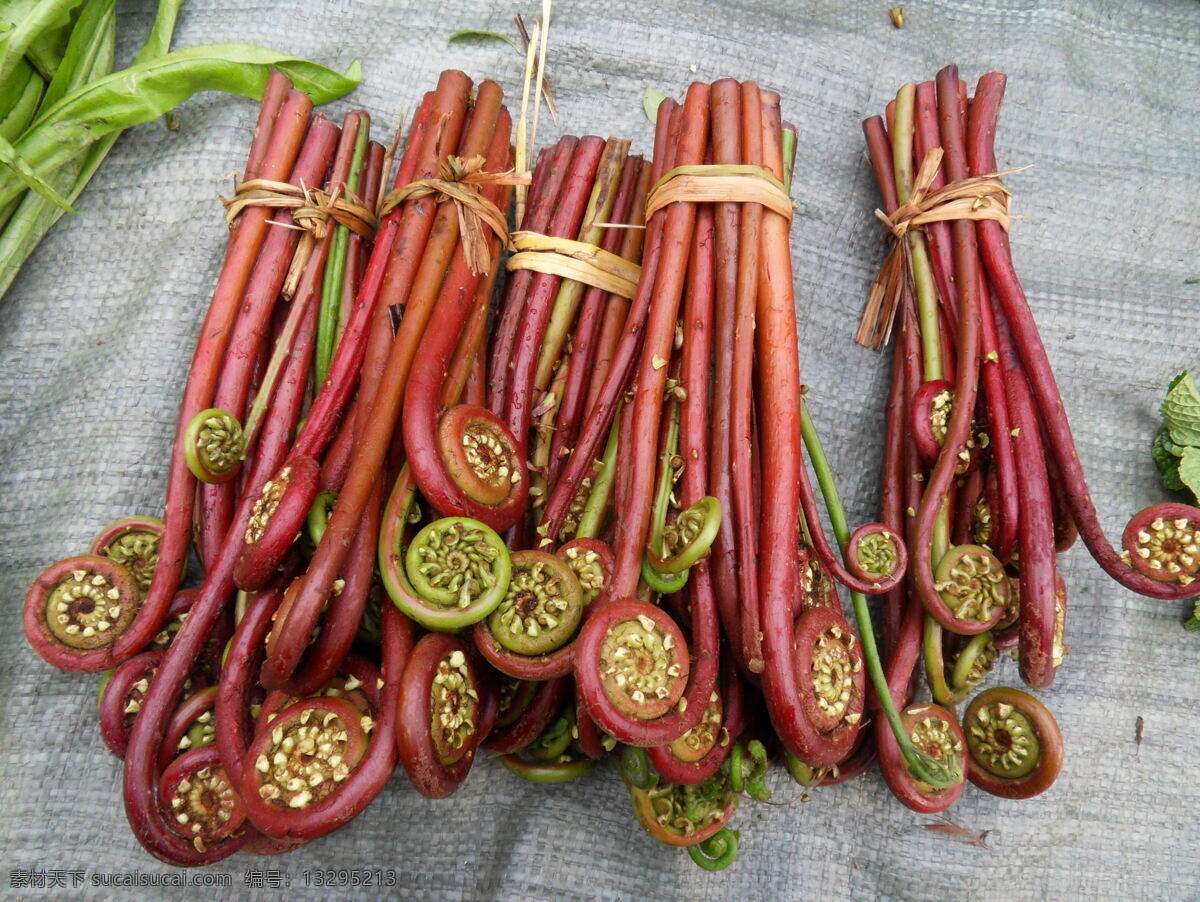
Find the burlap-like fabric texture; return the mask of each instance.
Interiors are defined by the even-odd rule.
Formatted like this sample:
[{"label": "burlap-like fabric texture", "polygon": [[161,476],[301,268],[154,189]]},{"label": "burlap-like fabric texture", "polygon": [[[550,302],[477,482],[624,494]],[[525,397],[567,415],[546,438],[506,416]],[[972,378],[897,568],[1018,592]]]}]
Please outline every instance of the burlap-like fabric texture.
[{"label": "burlap-like fabric texture", "polygon": [[[1067,662],[1045,700],[1059,719],[1068,746],[1064,770],[1053,790],[1031,802],[1006,802],[968,788],[951,816],[964,827],[989,833],[990,852],[938,836],[892,798],[876,773],[803,796],[780,771],[772,804],[745,803],[734,824],[742,830],[742,858],[724,874],[702,873],[683,853],[657,845],[635,824],[621,783],[608,764],[565,788],[529,785],[484,759],[454,798],[434,803],[416,795],[399,771],[381,797],[352,826],[281,859],[233,858],[208,869],[231,887],[111,887],[112,876],[140,872],[143,882],[181,873],[150,859],[129,833],[120,796],[121,765],[103,748],[96,723],[96,678],[61,674],[30,653],[20,632],[20,603],[29,582],[52,560],[83,552],[99,526],[132,512],[159,513],[183,379],[223,254],[225,229],[217,196],[244,158],[257,110],[242,99],[203,94],[179,109],[179,132],[152,122],[123,137],[70,216],[48,236],[0,304],[0,773],[0,892],[22,899],[362,898],[463,899],[958,899],[1200,899],[1200,751],[1200,639],[1181,630],[1182,609],[1118,589],[1079,547],[1062,560],[1070,595]],[[925,79],[953,60],[969,82],[991,68],[1011,76],[997,143],[999,166],[1033,165],[1012,178],[1015,258],[1055,368],[1104,525],[1115,539],[1132,512],[1165,496],[1148,452],[1165,383],[1180,369],[1200,363],[1200,226],[1200,4],[1190,0],[1136,3],[1111,0],[935,0],[907,3],[905,28],[893,28],[885,1],[558,0],[549,66],[566,131],[631,137],[635,152],[649,153],[652,134],[640,101],[647,86],[677,96],[695,79],[752,78],[782,93],[784,114],[799,130],[792,246],[804,377],[854,522],[874,518],[888,357],[854,345],[850,337],[885,248],[859,126],[906,81]],[[523,60],[503,43],[446,43],[457,28],[511,31],[509,3],[318,0],[264,3],[193,0],[183,10],[175,46],[248,40],[341,66],[364,59],[363,86],[327,112],[366,107],[384,136],[447,66],[499,80],[517,104]],[[310,889],[336,868],[393,868],[398,888]],[[152,19],[153,2],[119,3],[119,59],[128,60]],[[79,888],[14,888],[11,879],[36,868],[80,873]],[[1016,664],[1006,659],[988,684],[1017,684]],[[1146,722],[1140,755],[1133,739],[1138,716]],[[544,115],[539,144],[558,137]]]}]

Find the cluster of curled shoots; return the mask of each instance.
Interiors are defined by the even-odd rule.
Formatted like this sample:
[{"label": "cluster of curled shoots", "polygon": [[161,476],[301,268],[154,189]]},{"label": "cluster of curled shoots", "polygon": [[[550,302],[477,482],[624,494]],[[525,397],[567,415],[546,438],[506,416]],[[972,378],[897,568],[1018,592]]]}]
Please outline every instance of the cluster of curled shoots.
[{"label": "cluster of curled shoots", "polygon": [[[1052,784],[1062,764],[1062,735],[1044,705],[1017,689],[988,688],[956,712],[1010,646],[1041,685],[1062,659],[1063,590],[1051,655],[1033,662],[1021,643],[1026,552],[1019,539],[1000,552],[984,527],[932,557],[929,538],[876,522],[850,532],[799,384],[786,217],[736,204],[673,202],[646,223],[642,277],[633,299],[588,288],[580,306],[595,345],[613,336],[606,364],[579,366],[584,325],[562,326],[541,368],[551,307],[572,282],[543,272],[512,275],[495,335],[485,336],[493,283],[462,262],[455,206],[412,197],[387,212],[355,271],[362,280],[326,376],[306,389],[317,308],[304,308],[305,285],[320,296],[323,278],[309,267],[277,334],[283,376],[244,432],[192,370],[163,522],[136,517],[105,528],[85,554],[56,563],[38,577],[25,599],[24,628],[35,651],[63,670],[106,673],[98,701],[103,742],[124,761],[125,806],[136,837],[152,854],[178,865],[205,865],[236,852],[285,852],[347,824],[384,789],[398,761],[419,793],[441,799],[460,788],[482,748],[519,778],[546,785],[576,780],[613,756],[643,828],[713,870],[736,859],[739,835],[729,826],[741,799],[768,800],[771,759],[806,788],[848,781],[878,761],[887,784],[906,806],[929,812],[953,804],[967,780],[1002,797],[1031,797]],[[587,231],[600,215],[635,222],[648,188],[676,167],[718,161],[786,178],[778,94],[724,78],[659,106],[654,163],[627,155],[628,141],[566,138],[538,157],[525,225],[639,257],[643,238],[633,230]],[[507,169],[510,122],[497,85],[446,72],[415,118],[396,184],[436,172],[449,152]],[[1101,564],[1140,592],[1145,579],[1180,595],[1200,570],[1200,511],[1175,505],[1141,513]],[[912,670],[894,663],[914,646],[875,635],[866,595],[904,594],[906,578],[925,645],[932,702],[913,703]],[[972,418],[944,385],[924,390],[915,405],[932,472],[954,471]],[[304,137],[310,185],[355,149],[349,118],[341,133],[318,116]],[[252,304],[236,294],[213,306],[228,315],[221,329],[204,328],[196,359],[217,368],[222,355],[203,344],[232,329],[236,344]],[[371,312],[381,287],[405,286],[400,326]],[[181,589],[194,518],[204,585]],[[258,242],[287,262],[291,230],[267,230],[264,210]],[[245,410],[253,360],[277,359],[255,347],[223,367],[249,362],[235,407]],[[1060,518],[1095,539],[1094,511],[1079,507]],[[285,179],[293,160],[269,148],[261,171]],[[231,249],[249,241],[259,221],[251,209],[231,234]],[[815,472],[837,541],[827,538],[807,467]],[[714,262],[749,274],[714,293]],[[858,629],[844,616],[838,585],[848,589]],[[987,459],[987,442],[977,438],[967,462]],[[576,401],[570,425],[552,399]],[[483,187],[506,210],[505,185]],[[493,278],[501,248],[491,241]]]}]

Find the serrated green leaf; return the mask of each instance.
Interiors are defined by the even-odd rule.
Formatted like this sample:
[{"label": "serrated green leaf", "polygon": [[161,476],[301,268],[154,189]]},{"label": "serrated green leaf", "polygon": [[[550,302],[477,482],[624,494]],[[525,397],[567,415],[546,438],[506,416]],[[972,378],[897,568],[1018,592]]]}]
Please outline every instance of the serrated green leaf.
[{"label": "serrated green leaf", "polygon": [[643,109],[645,114],[652,124],[657,123],[657,112],[659,107],[666,97],[663,93],[653,88],[649,87],[645,91],[643,97]]},{"label": "serrated green leaf", "polygon": [[1190,372],[1186,371],[1174,380],[1161,407],[1161,412],[1170,440],[1178,445],[1200,448],[1200,393]]},{"label": "serrated green leaf", "polygon": [[1168,392],[1176,387],[1180,381],[1190,374],[1188,370],[1183,370],[1174,377],[1173,377],[1168,386]]},{"label": "serrated green leaf", "polygon": [[1181,483],[1196,497],[1200,500],[1200,448],[1188,447],[1179,461],[1178,470],[1178,476]]}]

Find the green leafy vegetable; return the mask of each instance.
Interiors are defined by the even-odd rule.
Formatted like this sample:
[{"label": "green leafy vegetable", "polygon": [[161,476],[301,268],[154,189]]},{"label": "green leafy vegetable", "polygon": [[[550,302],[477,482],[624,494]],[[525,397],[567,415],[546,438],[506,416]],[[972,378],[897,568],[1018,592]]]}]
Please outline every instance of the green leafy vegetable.
[{"label": "green leafy vegetable", "polygon": [[1200,498],[1200,448],[1194,447],[1188,447],[1179,459],[1178,468],[1178,480],[1195,496]]},{"label": "green leafy vegetable", "polygon": [[112,69],[115,40],[115,0],[94,0],[84,5],[72,30],[64,53],[57,69],[46,90],[41,102],[44,107],[51,107],[69,93],[78,89],[91,80],[110,73]]},{"label": "green leafy vegetable", "polygon": [[1164,424],[1153,441],[1151,453],[1163,477],[1164,487],[1172,491],[1190,491],[1193,496],[1200,498],[1200,392],[1190,371],[1183,371],[1172,380],[1160,409]]},{"label": "green leafy vegetable", "polygon": [[1200,447],[1200,393],[1190,372],[1186,371],[1174,379],[1161,406],[1161,412],[1170,440],[1177,445],[1195,447]]},{"label": "green leafy vegetable", "polygon": [[[75,7],[80,5],[81,0],[13,0],[0,8],[0,21],[11,27],[0,29],[0,81],[6,80],[19,62],[41,36],[61,30],[69,24],[70,16]],[[49,78],[54,73],[44,72],[45,77]]]},{"label": "green leafy vegetable", "polygon": [[12,86],[11,97],[0,96],[0,110],[8,110],[7,114],[0,117],[0,137],[10,142],[15,140],[25,129],[36,113],[45,83],[41,76],[27,63],[22,62],[22,68],[11,77]]},{"label": "green leafy vegetable", "polygon": [[6,203],[14,199],[19,195],[21,187],[30,189],[43,198],[57,205],[67,212],[76,212],[67,200],[60,195],[53,185],[44,180],[20,155],[8,141],[0,138],[0,162],[6,166],[15,190],[7,196],[0,196],[0,201]]},{"label": "green leafy vegetable", "polygon": [[344,75],[299,58],[247,44],[221,44],[168,52],[182,0],[160,0],[151,33],[131,66],[112,73],[115,38],[115,0],[0,0],[0,297],[44,235],[79,196],[123,130],[170,113],[180,103],[199,91],[220,90],[260,100],[270,69],[277,68],[320,104],[352,91],[361,78],[361,66],[356,60]]}]

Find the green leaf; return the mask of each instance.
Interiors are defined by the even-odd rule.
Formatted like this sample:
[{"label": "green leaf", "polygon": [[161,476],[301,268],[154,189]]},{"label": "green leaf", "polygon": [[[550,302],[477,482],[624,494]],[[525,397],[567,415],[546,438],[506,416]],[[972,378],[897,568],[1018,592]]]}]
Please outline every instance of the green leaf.
[{"label": "green leaf", "polygon": [[[61,208],[33,193],[26,193],[9,217],[0,217],[0,298],[4,295],[24,263],[63,213]],[[55,172],[51,178],[52,182],[66,193],[67,199],[72,202],[80,195],[118,138],[121,132],[113,132],[92,144],[84,154]],[[158,58],[168,52],[178,12],[185,0],[161,0],[149,37],[134,60],[139,63]],[[87,81],[106,73],[97,70],[88,75]],[[110,59],[107,68],[112,69]]]},{"label": "green leaf", "polygon": [[1174,446],[1169,440],[1164,426],[1156,436],[1152,445],[1151,453],[1162,475],[1164,487],[1171,491],[1183,491],[1185,487],[1179,478],[1179,456],[1183,451],[1173,451]]},{"label": "green leaf", "polygon": [[[223,44],[196,47],[169,53],[161,58],[138,63],[92,82],[67,95],[37,119],[17,144],[16,151],[41,178],[82,153],[91,143],[107,135],[159,117],[199,91],[217,90],[260,99],[270,71],[275,67],[290,77],[297,88],[309,94],[316,103],[325,103],[350,91],[361,81],[361,63],[355,60],[344,75],[312,62],[253,45]],[[0,172],[0,208],[21,191],[23,183]]]},{"label": "green leaf", "polygon": [[645,114],[652,124],[656,124],[657,120],[657,112],[659,107],[666,97],[663,93],[649,86],[645,91],[643,97],[643,109]]},{"label": "green leaf", "polygon": [[1169,445],[1169,440],[1164,426],[1155,437],[1152,444],[1151,453],[1161,472],[1166,472],[1168,468],[1178,467],[1178,457],[1182,452],[1174,452]]},{"label": "green leaf", "polygon": [[0,82],[6,80],[32,44],[45,34],[62,29],[69,24],[71,12],[80,4],[81,0],[15,0],[0,6],[0,21],[12,26],[0,31]]},{"label": "green leaf", "polygon": [[498,40],[508,43],[518,54],[523,55],[525,51],[510,37],[500,33],[485,30],[463,29],[454,32],[447,39],[448,43],[453,43],[460,40],[479,39]]},{"label": "green leaf", "polygon": [[[23,63],[28,78],[23,80],[20,93],[11,103],[0,98],[0,109],[8,109],[7,114],[0,117],[0,138],[10,142],[17,141],[37,113],[38,106],[41,100],[44,83],[42,77],[28,65]],[[14,73],[13,80],[20,79],[20,75]]]},{"label": "green leaf", "polygon": [[47,81],[51,80],[56,73],[68,40],[70,29],[69,24],[43,33],[30,43],[25,52],[25,58],[39,73]]},{"label": "green leaf", "polygon": [[147,39],[134,61],[136,64],[163,57],[169,50],[179,11],[186,0],[160,0],[154,23]]},{"label": "green leaf", "polygon": [[79,14],[56,72],[41,102],[48,110],[67,94],[78,89],[91,80],[109,74],[112,69],[115,39],[115,0],[88,0]]},{"label": "green leaf", "polygon": [[7,140],[0,138],[0,162],[14,175],[17,182],[68,212],[77,212],[70,204],[55,188],[36,173]]},{"label": "green leaf", "polygon": [[1179,461],[1178,470],[1178,477],[1180,481],[1196,498],[1200,499],[1200,448],[1188,447]]},{"label": "green leaf", "polygon": [[1162,437],[1161,445],[1163,451],[1177,458],[1180,457],[1188,446],[1184,445],[1179,445],[1172,441],[1165,425],[1159,433]]},{"label": "green leaf", "polygon": [[1200,394],[1191,373],[1186,371],[1174,380],[1161,407],[1161,412],[1170,440],[1178,445],[1196,447],[1200,447]]}]

